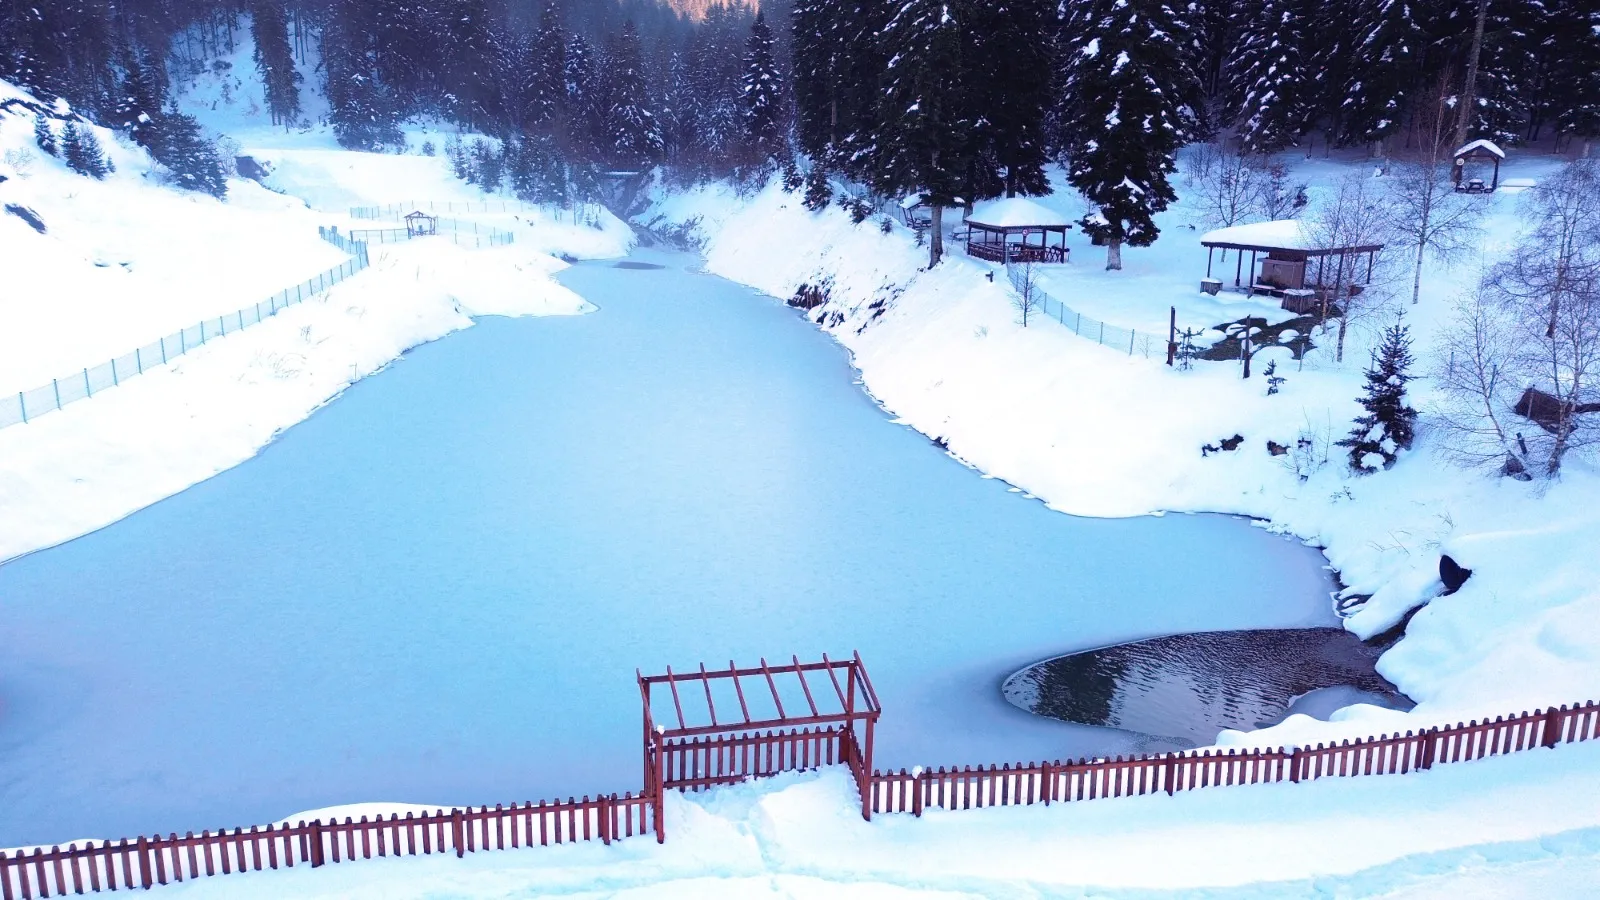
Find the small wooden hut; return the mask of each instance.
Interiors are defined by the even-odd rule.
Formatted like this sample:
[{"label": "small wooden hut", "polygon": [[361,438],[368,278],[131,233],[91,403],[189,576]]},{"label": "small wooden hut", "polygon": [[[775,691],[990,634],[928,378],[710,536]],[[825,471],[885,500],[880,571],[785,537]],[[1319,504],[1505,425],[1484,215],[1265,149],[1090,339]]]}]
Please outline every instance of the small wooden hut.
[{"label": "small wooden hut", "polygon": [[407,214],[404,218],[408,237],[432,235],[437,233],[437,218],[417,210]]},{"label": "small wooden hut", "polygon": [[998,262],[1066,263],[1070,252],[1065,243],[1065,236],[1070,226],[1064,216],[1028,198],[1013,197],[979,202],[965,218],[967,255]]},{"label": "small wooden hut", "polygon": [[[1467,144],[1455,152],[1451,175],[1456,190],[1465,193],[1492,193],[1497,189],[1500,164],[1505,158],[1505,152],[1492,141],[1480,139]],[[1487,185],[1481,177],[1467,177],[1469,166],[1480,169],[1486,164],[1492,164],[1492,176]]]},{"label": "small wooden hut", "polygon": [[[1349,246],[1321,246],[1303,222],[1292,219],[1233,226],[1212,231],[1202,235],[1201,244],[1208,249],[1207,279],[1211,279],[1216,251],[1236,250],[1235,287],[1252,294],[1263,293],[1285,298],[1285,307],[1302,314],[1311,310],[1290,305],[1305,305],[1307,291],[1321,304],[1345,291],[1358,294],[1364,281],[1370,281],[1376,256],[1384,247],[1378,243],[1360,243]],[[1251,253],[1251,275],[1247,281],[1241,272],[1244,252]]]},{"label": "small wooden hut", "polygon": [[918,194],[911,194],[901,200],[899,204],[904,224],[909,227],[918,230],[925,229],[931,225],[932,215],[932,207]]}]

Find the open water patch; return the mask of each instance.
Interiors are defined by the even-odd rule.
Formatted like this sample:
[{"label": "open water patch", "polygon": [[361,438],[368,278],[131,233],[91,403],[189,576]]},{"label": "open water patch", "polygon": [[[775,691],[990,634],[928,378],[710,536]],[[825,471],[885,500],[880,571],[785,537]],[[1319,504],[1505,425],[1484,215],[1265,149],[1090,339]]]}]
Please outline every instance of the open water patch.
[{"label": "open water patch", "polygon": [[1061,656],[1035,663],[1009,676],[1001,687],[1008,702],[1035,714],[1074,723],[1115,728],[1148,736],[1175,749],[1211,744],[1222,729],[1252,729],[1274,724],[1297,712],[1324,718],[1338,707],[1363,702],[1407,710],[1414,704],[1374,668],[1386,645],[1368,644],[1342,628],[1300,628],[1208,632],[1170,635]]},{"label": "open water patch", "polygon": [[666,267],[659,264],[629,260],[624,260],[612,264],[612,268],[632,270],[660,270]]}]

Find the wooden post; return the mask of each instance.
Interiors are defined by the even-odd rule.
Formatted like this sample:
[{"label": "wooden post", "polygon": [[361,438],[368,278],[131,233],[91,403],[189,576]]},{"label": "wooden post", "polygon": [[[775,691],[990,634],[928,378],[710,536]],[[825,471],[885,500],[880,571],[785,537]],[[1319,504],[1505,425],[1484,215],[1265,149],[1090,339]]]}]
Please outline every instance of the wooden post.
[{"label": "wooden post", "polygon": [[139,860],[141,872],[141,881],[142,887],[148,890],[153,886],[152,867],[148,842],[145,837],[141,836],[137,840],[137,853]]},{"label": "wooden post", "polygon": [[1169,754],[1162,766],[1166,793],[1170,796],[1175,793],[1177,776],[1177,758]]},{"label": "wooden post", "polygon": [[1301,781],[1302,757],[1302,748],[1297,747],[1290,756],[1290,782],[1297,783]]},{"label": "wooden post", "polygon": [[311,867],[319,867],[325,864],[321,821],[318,819],[311,822],[307,830],[309,845]]},{"label": "wooden post", "polygon": [[872,765],[874,733],[874,717],[868,717],[865,721],[865,744],[860,772],[858,777],[859,791],[861,795],[863,820],[871,821],[870,789],[873,769]]},{"label": "wooden post", "polygon": [[[1167,353],[1167,366],[1174,366],[1177,350],[1175,318],[1176,319],[1175,306],[1170,307],[1168,352]],[[1209,263],[1208,265],[1208,277],[1210,276]]]},{"label": "wooden post", "polygon": [[658,844],[664,844],[665,837],[664,826],[664,755],[658,742],[653,753],[654,771],[653,778],[654,788],[652,800],[655,828]]},{"label": "wooden post", "polygon": [[1565,707],[1547,709],[1543,722],[1542,747],[1554,748],[1561,742]]},{"label": "wooden post", "polygon": [[458,808],[453,808],[451,812],[451,827],[452,839],[458,858],[464,857],[465,850],[464,829],[464,819],[462,811]]},{"label": "wooden post", "polygon": [[1425,737],[1420,751],[1416,769],[1421,770],[1431,769],[1437,752],[1438,728],[1434,726],[1424,733]]}]

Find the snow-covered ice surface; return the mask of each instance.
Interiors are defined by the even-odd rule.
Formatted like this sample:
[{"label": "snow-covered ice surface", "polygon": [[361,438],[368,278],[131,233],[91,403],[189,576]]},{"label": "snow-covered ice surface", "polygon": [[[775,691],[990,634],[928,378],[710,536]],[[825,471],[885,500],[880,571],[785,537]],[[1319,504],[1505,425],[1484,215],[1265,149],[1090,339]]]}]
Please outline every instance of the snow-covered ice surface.
[{"label": "snow-covered ice surface", "polygon": [[893,425],[857,384],[839,348],[785,306],[697,269],[689,255],[642,254],[665,269],[640,271],[598,261],[565,269],[559,280],[600,308],[586,317],[491,321],[418,349],[274,441],[255,459],[79,540],[0,566],[0,593],[14,651],[0,660],[7,710],[0,760],[0,844],[265,821],[288,811],[350,800],[477,803],[638,788],[636,668],[862,651],[887,710],[877,742],[884,765],[1133,751],[1133,736],[1035,718],[1004,703],[997,684],[1020,665],[1063,650],[1182,630],[1327,623],[1327,578],[1316,552],[1236,519],[1182,516],[1104,522],[1060,516],[951,460],[913,430]]},{"label": "snow-covered ice surface", "polygon": [[1027,900],[1092,897],[1113,900],[1363,898],[1405,900],[1488,900],[1589,897],[1600,874],[1600,810],[1592,801],[1600,782],[1600,745],[1577,745],[1392,777],[1277,784],[1028,808],[880,816],[865,824],[856,812],[854,787],[840,770],[792,776],[696,795],[667,795],[667,844],[640,837],[607,847],[597,844],[355,863],[208,879],[162,889],[175,897],[435,898],[444,897],[695,898],[699,900],[762,898],[897,900]]}]

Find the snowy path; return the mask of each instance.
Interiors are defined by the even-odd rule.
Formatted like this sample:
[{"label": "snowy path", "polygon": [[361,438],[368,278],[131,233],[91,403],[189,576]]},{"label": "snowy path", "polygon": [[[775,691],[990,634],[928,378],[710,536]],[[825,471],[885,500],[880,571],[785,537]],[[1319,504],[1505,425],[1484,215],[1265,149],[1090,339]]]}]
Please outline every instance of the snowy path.
[{"label": "snowy path", "polygon": [[0,566],[8,651],[0,660],[0,845],[255,823],[302,809],[366,800],[461,805],[637,787],[635,667],[861,650],[886,705],[878,756],[884,765],[1129,752],[1131,736],[1036,719],[1003,703],[997,683],[1018,666],[1052,653],[1171,631],[1326,623],[1325,575],[1320,555],[1239,521],[1207,516],[1088,521],[1052,513],[944,457],[912,430],[894,426],[858,387],[837,345],[779,304],[721,279],[690,273],[690,257],[645,253],[660,271],[579,264],[559,279],[601,308],[588,317],[491,321],[421,348],[282,436],[257,458],[92,535]]}]

